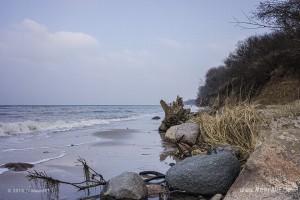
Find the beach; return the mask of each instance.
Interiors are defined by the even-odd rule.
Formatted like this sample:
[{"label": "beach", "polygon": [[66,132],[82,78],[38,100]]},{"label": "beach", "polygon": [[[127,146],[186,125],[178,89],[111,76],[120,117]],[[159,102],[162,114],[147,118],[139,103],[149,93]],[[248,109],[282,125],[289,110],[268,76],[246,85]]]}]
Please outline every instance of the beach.
[{"label": "beach", "polygon": [[[62,180],[78,182],[83,180],[82,168],[80,164],[77,160],[81,158],[85,159],[89,165],[99,173],[103,175],[106,180],[121,173],[126,171],[137,172],[148,170],[152,170],[164,173],[169,168],[169,164],[175,162],[172,158],[165,156],[165,147],[157,130],[161,120],[151,120],[154,114],[163,117],[159,107],[143,108],[143,113],[137,113],[122,120],[113,120],[109,123],[70,129],[65,131],[41,131],[37,133],[33,132],[19,135],[2,136],[0,140],[0,165],[11,162],[21,162],[34,164],[34,167],[27,170],[33,170],[44,171],[49,175],[55,178]],[[4,168],[0,168],[0,187],[1,199],[9,200],[12,199],[41,199],[41,194],[46,200],[47,194],[44,190],[35,190],[37,187],[26,178],[27,171],[15,172]],[[77,192],[75,188],[68,186],[60,185],[59,199],[77,199],[86,196],[85,192]],[[94,190],[95,194],[99,193],[99,190]],[[148,108],[150,113],[146,112]]]}]

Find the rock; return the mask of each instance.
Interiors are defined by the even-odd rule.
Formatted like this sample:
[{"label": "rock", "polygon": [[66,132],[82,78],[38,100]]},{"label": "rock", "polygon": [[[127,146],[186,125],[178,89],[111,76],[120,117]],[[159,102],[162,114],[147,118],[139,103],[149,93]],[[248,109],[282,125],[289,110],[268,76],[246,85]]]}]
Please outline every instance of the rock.
[{"label": "rock", "polygon": [[213,196],[210,200],[222,200],[223,196],[222,194],[217,194]]},{"label": "rock", "polygon": [[154,116],[152,119],[153,120],[157,120],[162,119],[158,116]]},{"label": "rock", "polygon": [[[299,157],[300,147],[299,143],[300,139],[300,128],[290,128],[286,129],[284,126],[285,123],[280,120],[274,121],[270,123],[270,129],[264,130],[263,135],[266,138],[258,143],[260,143],[248,159],[242,171],[224,198],[226,200],[238,200],[243,199],[247,200],[260,199],[285,200],[300,199],[300,186],[299,182],[300,178],[300,155]],[[290,153],[293,149],[299,155]],[[297,120],[293,120],[292,121],[297,122]]]},{"label": "rock", "polygon": [[30,168],[34,167],[34,165],[29,163],[22,163],[18,162],[20,163],[8,163],[1,166],[1,167],[11,169],[9,170],[18,171],[25,171]]},{"label": "rock", "polygon": [[240,160],[242,160],[242,156],[243,156],[241,151],[238,147],[229,145],[227,144],[223,145],[221,145],[217,146],[214,150],[214,152],[218,153],[223,152],[225,151],[230,152],[234,155]]},{"label": "rock", "polygon": [[186,143],[192,145],[196,144],[198,138],[200,133],[200,126],[194,123],[183,123],[183,124],[170,127],[167,131],[165,135],[165,139],[175,143],[176,142],[180,140],[180,142]]},{"label": "rock", "polygon": [[166,180],[168,184],[171,188],[185,191],[189,193],[196,194],[204,195],[225,194],[239,173],[240,169],[240,163],[234,155],[229,152],[220,152],[222,153],[207,155],[200,155],[187,158],[179,162],[174,166],[169,169],[166,174]]},{"label": "rock", "polygon": [[100,196],[104,199],[127,199],[138,200],[143,199],[147,197],[147,188],[143,180],[137,173],[129,172],[125,172],[123,173],[110,179],[106,186],[104,188]]}]

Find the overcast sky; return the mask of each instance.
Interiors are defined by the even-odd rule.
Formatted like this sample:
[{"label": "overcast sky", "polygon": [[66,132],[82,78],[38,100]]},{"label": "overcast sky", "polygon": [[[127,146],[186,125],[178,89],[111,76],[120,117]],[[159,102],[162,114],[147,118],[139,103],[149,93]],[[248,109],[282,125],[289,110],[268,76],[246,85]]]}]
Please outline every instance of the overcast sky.
[{"label": "overcast sky", "polygon": [[186,99],[196,97],[198,87],[208,68],[221,64],[226,56],[233,50],[237,42],[251,35],[258,34],[258,30],[244,30],[235,26],[232,22],[234,18],[244,19],[244,13],[250,13],[259,2],[255,0],[124,0],[61,0],[35,1],[1,0],[0,5],[0,104],[158,104],[160,99],[173,100],[178,93]]}]

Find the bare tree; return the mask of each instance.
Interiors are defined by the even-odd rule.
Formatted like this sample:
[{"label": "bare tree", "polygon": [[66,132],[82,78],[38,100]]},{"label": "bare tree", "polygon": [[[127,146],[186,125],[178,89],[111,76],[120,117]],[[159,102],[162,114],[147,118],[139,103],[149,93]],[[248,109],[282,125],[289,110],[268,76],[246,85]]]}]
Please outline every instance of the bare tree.
[{"label": "bare tree", "polygon": [[246,21],[235,20],[235,23],[244,28],[268,28],[274,30],[280,30],[293,35],[299,33],[300,27],[300,0],[267,0],[260,3],[256,10],[251,16],[245,15],[247,19]]}]

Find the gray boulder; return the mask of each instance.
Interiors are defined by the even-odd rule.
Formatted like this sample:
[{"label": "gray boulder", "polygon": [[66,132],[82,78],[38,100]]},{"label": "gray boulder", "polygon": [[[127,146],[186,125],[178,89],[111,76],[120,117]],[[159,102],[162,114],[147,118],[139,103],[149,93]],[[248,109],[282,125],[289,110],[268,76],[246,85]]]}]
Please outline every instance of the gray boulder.
[{"label": "gray boulder", "polygon": [[0,167],[3,168],[7,168],[14,171],[25,171],[30,168],[33,168],[34,166],[33,164],[29,163],[23,163],[20,162],[16,163],[7,163],[1,166]]},{"label": "gray boulder", "polygon": [[192,145],[196,144],[198,138],[200,133],[200,128],[198,124],[192,123],[184,123],[182,124],[173,126],[168,129],[165,135],[165,139],[171,142],[175,142],[181,139],[181,143],[182,142]]},{"label": "gray boulder", "polygon": [[153,118],[152,116],[152,120],[157,120],[162,119],[158,116],[154,116]]},{"label": "gray boulder", "polygon": [[168,184],[171,188],[185,191],[189,193],[205,195],[225,194],[232,184],[238,175],[240,171],[240,164],[236,157],[232,153],[228,152],[221,152],[217,154],[195,156],[187,158],[180,162],[179,162],[168,170],[166,174],[166,180]]},{"label": "gray boulder", "polygon": [[115,177],[111,178],[104,188],[101,194],[102,199],[127,199],[138,200],[143,199],[147,197],[147,188],[143,180],[137,173],[129,172],[125,172]]}]

